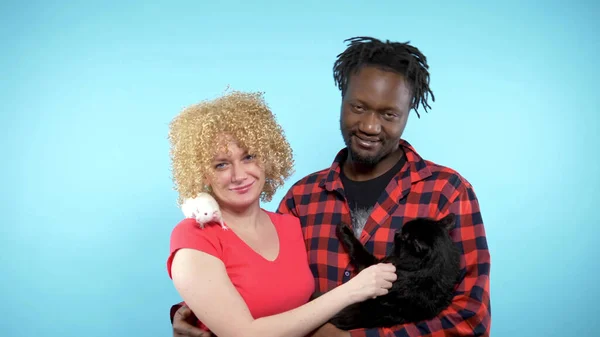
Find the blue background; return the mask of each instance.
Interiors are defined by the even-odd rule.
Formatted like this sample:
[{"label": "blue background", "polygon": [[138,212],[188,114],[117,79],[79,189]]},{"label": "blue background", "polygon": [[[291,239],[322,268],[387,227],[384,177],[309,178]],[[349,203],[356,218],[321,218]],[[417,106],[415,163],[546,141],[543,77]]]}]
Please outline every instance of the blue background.
[{"label": "blue background", "polygon": [[298,178],[329,165],[343,144],[339,130],[340,96],[331,76],[334,57],[345,49],[344,39],[358,34],[413,43],[428,56],[436,101],[430,114],[411,115],[404,137],[426,158],[458,170],[474,185],[482,207],[492,258],[492,336],[593,336],[600,328],[597,317],[599,237],[598,222],[593,209],[598,200],[600,165],[598,159],[599,127],[599,5],[582,1],[557,2],[506,1],[485,5],[469,1],[441,2],[416,5],[400,1],[304,1],[298,3],[229,1],[211,5],[189,2],[154,1],[57,3],[4,1],[0,6],[0,138],[2,164],[0,168],[0,336],[170,336],[169,306],[180,300],[165,270],[170,230],[181,218],[170,176],[167,135],[168,122],[185,106],[222,93],[228,84],[238,90],[263,90],[296,152],[296,173],[265,208],[273,210],[285,191]]}]

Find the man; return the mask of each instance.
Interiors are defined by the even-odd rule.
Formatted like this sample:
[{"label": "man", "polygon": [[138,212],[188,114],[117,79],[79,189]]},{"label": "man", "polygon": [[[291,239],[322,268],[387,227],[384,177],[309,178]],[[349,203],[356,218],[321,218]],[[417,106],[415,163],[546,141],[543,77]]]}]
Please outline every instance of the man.
[{"label": "man", "polygon": [[[455,228],[449,233],[461,252],[461,275],[452,304],[434,319],[386,328],[366,329],[342,331],[327,323],[315,332],[314,336],[489,336],[491,321],[489,283],[490,259],[484,227],[477,198],[471,184],[454,170],[422,159],[411,145],[401,138],[411,109],[418,113],[419,104],[427,111],[429,94],[434,101],[434,96],[429,87],[429,75],[426,57],[416,48],[407,43],[385,42],[369,37],[350,38],[348,48],[339,55],[334,65],[334,78],[342,94],[340,126],[346,147],[339,152],[331,167],[308,175],[294,184],[279,205],[278,212],[293,214],[300,219],[309,256],[309,261],[316,283],[316,291],[325,292],[350,279],[355,273],[345,252],[335,237],[335,225],[341,222],[351,223],[356,236],[376,257],[383,257],[393,244],[393,232],[399,230],[404,223],[418,217],[441,218],[449,213],[455,213],[457,217]],[[187,323],[195,318],[189,309],[175,305],[171,311],[175,336],[202,336],[202,332]]]}]

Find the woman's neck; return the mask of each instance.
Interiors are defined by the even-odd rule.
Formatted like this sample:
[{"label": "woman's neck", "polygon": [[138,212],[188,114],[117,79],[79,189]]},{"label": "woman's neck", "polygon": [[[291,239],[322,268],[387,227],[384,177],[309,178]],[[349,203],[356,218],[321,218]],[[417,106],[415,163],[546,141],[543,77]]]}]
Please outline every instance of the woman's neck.
[{"label": "woman's neck", "polygon": [[250,206],[242,209],[237,209],[222,207],[221,211],[223,219],[227,226],[236,229],[256,229],[260,221],[262,211],[258,202]]}]

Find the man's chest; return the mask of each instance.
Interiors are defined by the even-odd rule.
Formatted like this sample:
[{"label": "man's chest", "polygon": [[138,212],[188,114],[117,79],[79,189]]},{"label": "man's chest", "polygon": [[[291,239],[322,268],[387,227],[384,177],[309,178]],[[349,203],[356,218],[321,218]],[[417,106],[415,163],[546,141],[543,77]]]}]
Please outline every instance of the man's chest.
[{"label": "man's chest", "polygon": [[321,289],[327,289],[346,281],[355,274],[354,269],[349,263],[348,255],[336,236],[336,225],[346,225],[354,228],[356,224],[363,224],[362,229],[357,236],[368,251],[378,258],[382,258],[392,252],[394,234],[401,229],[405,223],[418,217],[435,217],[439,215],[438,207],[432,203],[425,203],[414,202],[410,195],[398,200],[385,200],[374,205],[368,214],[352,212],[348,203],[344,200],[323,197],[319,199],[328,201],[309,204],[298,210],[308,255],[309,265]]},{"label": "man's chest", "polygon": [[326,215],[321,213],[307,214],[301,217],[302,228],[310,263],[324,263],[330,266],[337,266],[344,269],[346,260],[336,255],[347,255],[336,235],[336,227],[340,225],[347,226],[357,231],[357,238],[365,245],[366,249],[380,259],[389,253],[393,246],[393,239],[395,231],[400,231],[404,223],[413,218],[406,215],[405,207],[400,206],[391,211],[383,218],[376,220],[372,213],[377,207],[372,208],[370,213],[362,211],[358,212],[353,212],[347,207],[340,207],[341,211],[337,214]]}]

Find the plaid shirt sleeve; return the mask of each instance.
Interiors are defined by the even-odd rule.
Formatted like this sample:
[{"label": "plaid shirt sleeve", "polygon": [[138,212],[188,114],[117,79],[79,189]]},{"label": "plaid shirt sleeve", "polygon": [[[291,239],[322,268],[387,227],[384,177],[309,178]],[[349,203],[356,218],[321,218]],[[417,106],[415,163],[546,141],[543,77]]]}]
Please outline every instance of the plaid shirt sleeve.
[{"label": "plaid shirt sleeve", "polygon": [[[461,249],[462,253],[461,268],[462,266],[461,281],[456,290],[455,296],[450,306],[435,318],[430,320],[395,326],[390,328],[362,329],[350,330],[351,336],[356,337],[373,337],[377,336],[400,337],[482,336],[489,336],[491,323],[489,287],[490,259],[484,227],[478,201],[474,191],[468,183],[464,183],[458,191],[458,195],[448,207],[445,213],[451,212],[457,215],[456,227],[451,233],[454,241]],[[279,206],[278,212],[298,216],[295,206],[293,193],[288,193]]]}]

